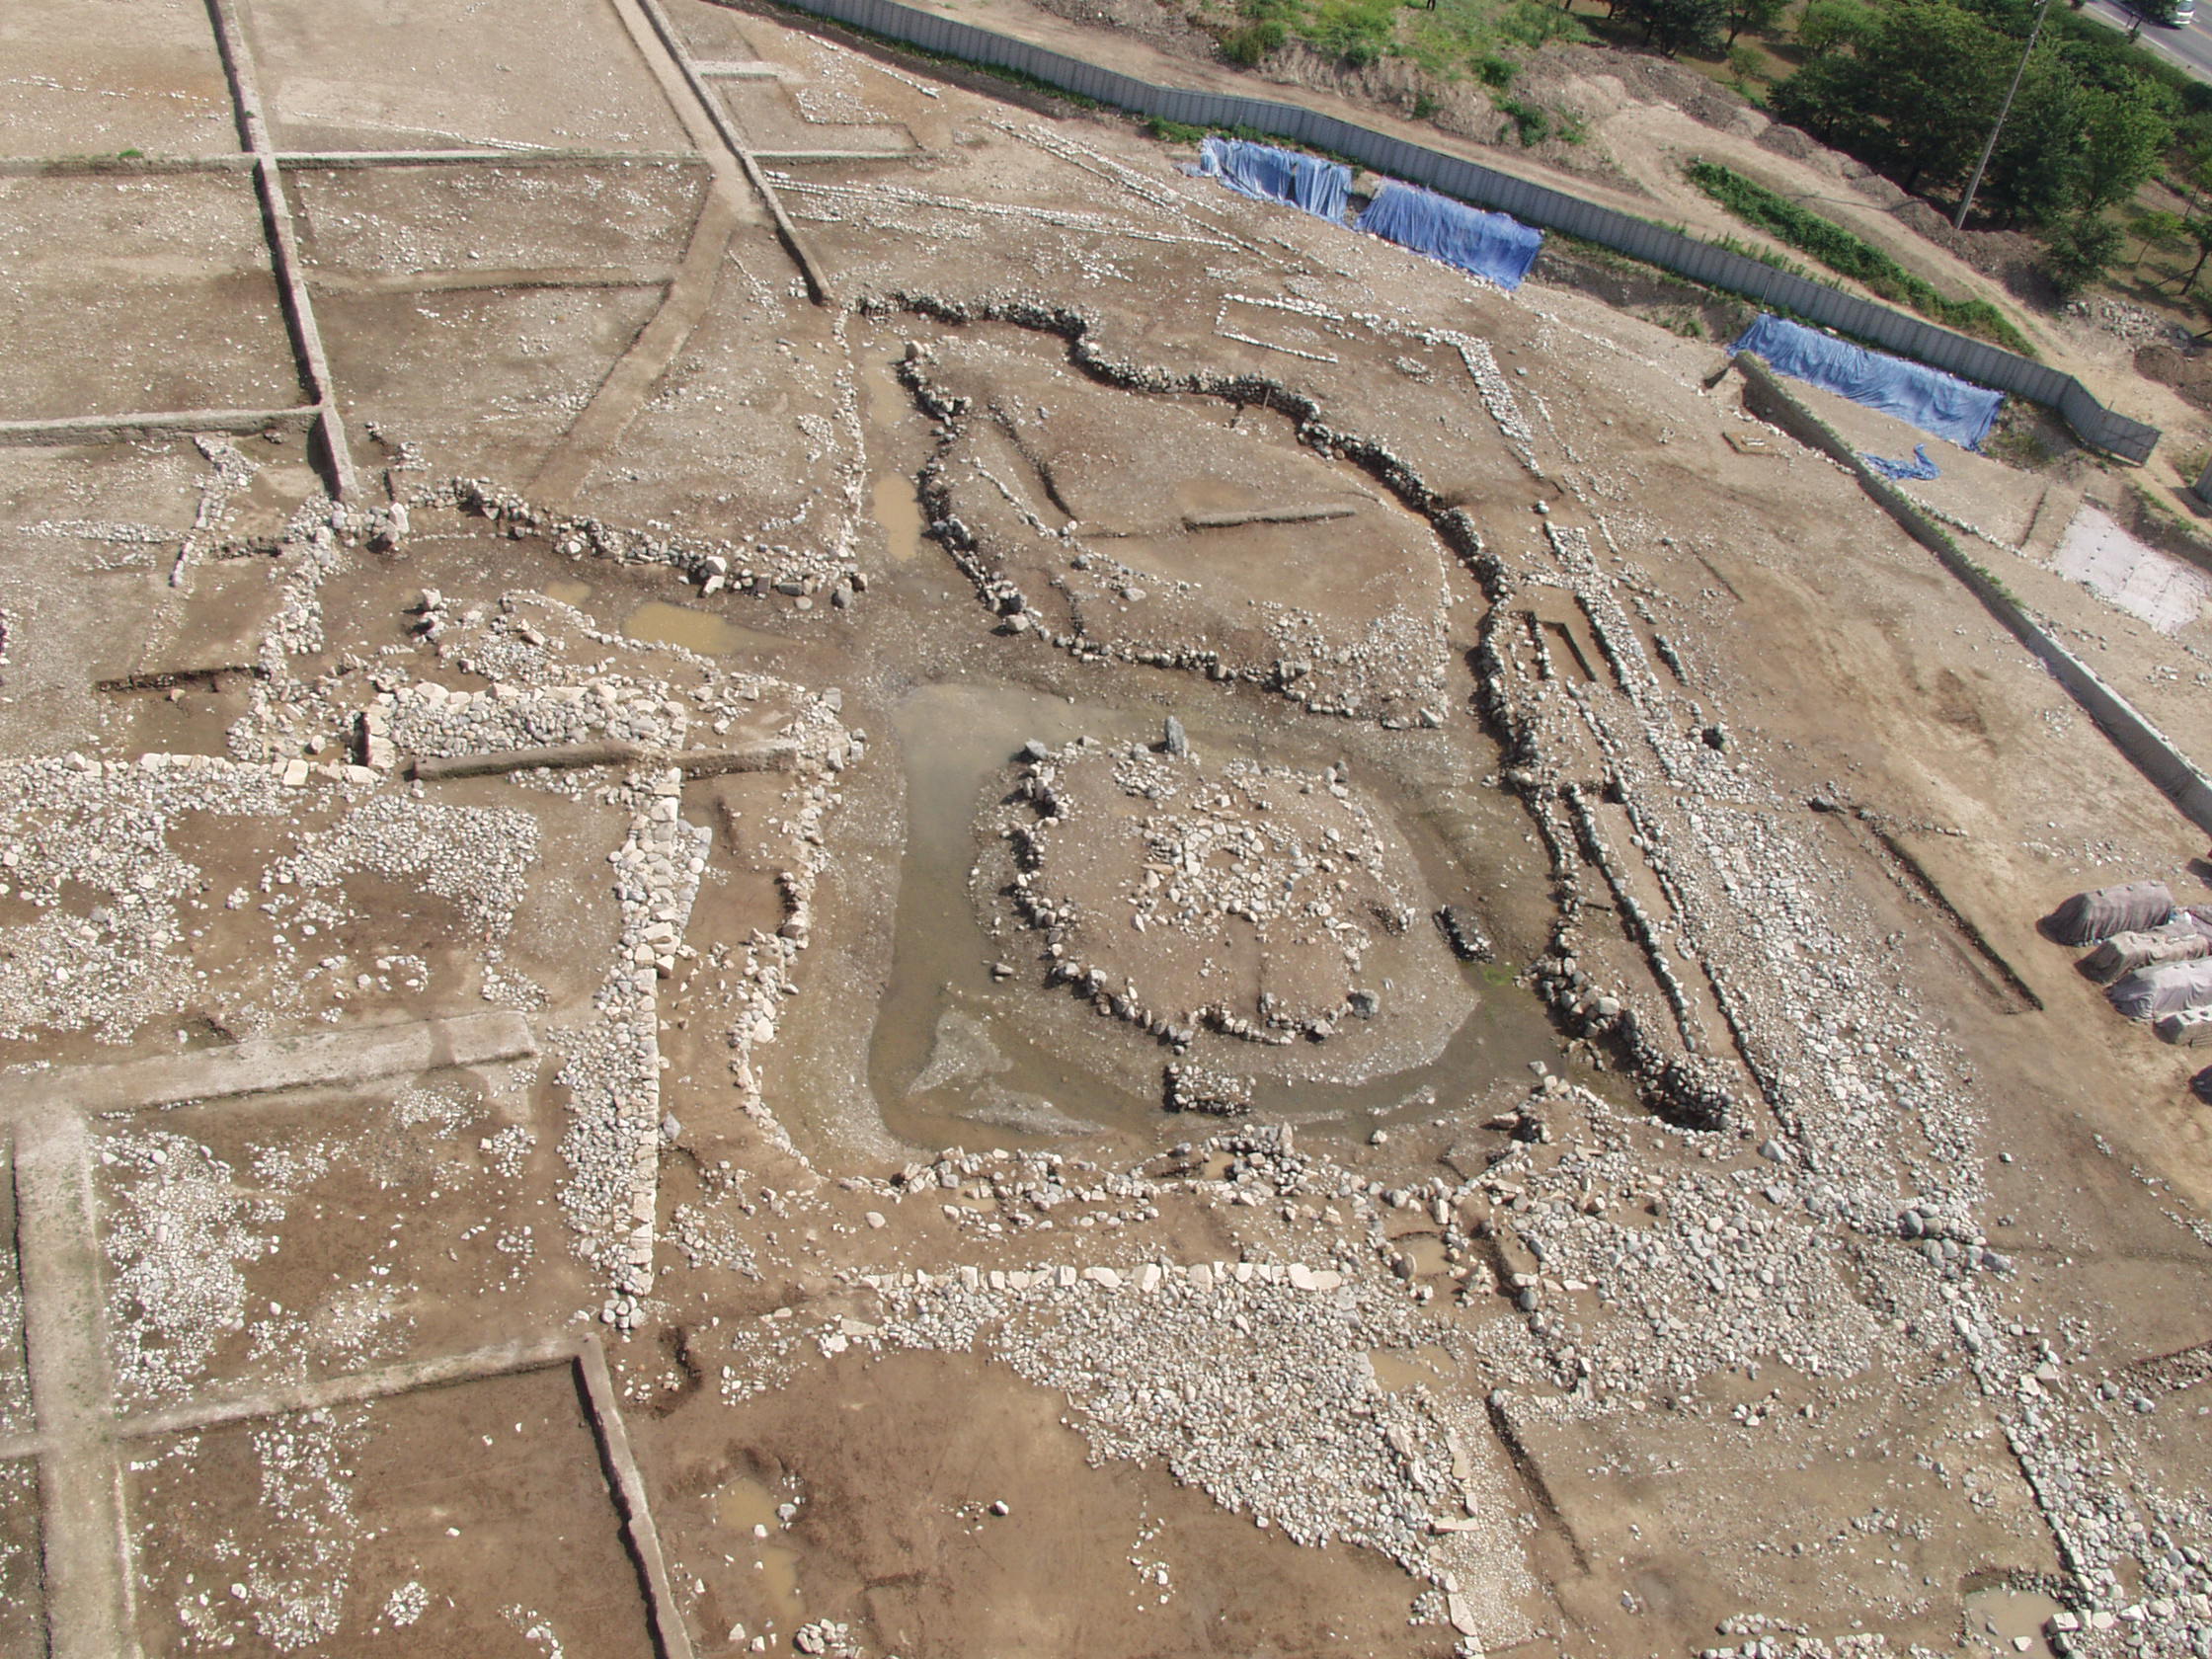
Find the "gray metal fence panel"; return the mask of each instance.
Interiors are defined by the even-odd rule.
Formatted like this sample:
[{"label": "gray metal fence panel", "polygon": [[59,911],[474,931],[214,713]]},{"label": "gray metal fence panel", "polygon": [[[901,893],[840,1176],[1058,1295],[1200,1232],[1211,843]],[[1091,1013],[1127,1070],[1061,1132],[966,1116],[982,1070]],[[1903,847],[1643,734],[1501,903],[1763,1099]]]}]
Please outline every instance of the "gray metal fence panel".
[{"label": "gray metal fence panel", "polygon": [[782,0],[786,4],[941,54],[1011,70],[1102,104],[1190,125],[1249,128],[1348,157],[1362,165],[1676,272],[1697,281],[1783,309],[1967,379],[2052,407],[2087,443],[2140,462],[2148,459],[2161,431],[2104,407],[2077,378],[2001,348],[1942,329],[1831,286],[1581,198],[1299,106],[1188,89],[1161,87],[982,28],[888,0]]}]

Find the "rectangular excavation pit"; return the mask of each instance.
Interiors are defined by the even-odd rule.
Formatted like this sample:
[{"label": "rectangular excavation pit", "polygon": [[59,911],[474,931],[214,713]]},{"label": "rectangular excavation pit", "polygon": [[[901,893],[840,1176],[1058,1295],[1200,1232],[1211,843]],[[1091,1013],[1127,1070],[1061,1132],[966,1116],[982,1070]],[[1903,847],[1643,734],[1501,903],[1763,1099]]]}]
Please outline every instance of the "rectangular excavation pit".
[{"label": "rectangular excavation pit", "polygon": [[[1869,1581],[1899,1607],[1891,1638],[1936,1646],[1956,1637],[1960,1588],[1971,1569],[1996,1560],[2042,1572],[2053,1567],[2051,1543],[2004,1439],[1992,1433],[1984,1401],[1954,1377],[1921,1374],[1850,1401],[1826,1403],[1826,1437],[1798,1413],[1817,1392],[1793,1367],[1763,1363],[1756,1382],[1729,1372],[1701,1390],[1710,1422],[1660,1408],[1578,1422],[1543,1399],[1498,1391],[1492,1416],[1540,1500],[1540,1522],[1555,1518],[1574,1558],[1540,1526],[1535,1548],[1555,1551],[1555,1594],[1583,1634],[1576,1646],[1609,1653],[1641,1652],[1655,1618],[1677,1628],[1710,1627],[1743,1606],[1735,1563],[1762,1559],[1760,1607],[1773,1618],[1837,1630],[1861,1614]],[[1868,1509],[1913,1517],[1911,1527],[1865,1531]],[[1879,1459],[1840,1442],[1845,1424],[1889,1452]],[[1755,1436],[1743,1433],[1738,1407],[1763,1424]],[[1792,1502],[1778,1508],[1771,1499],[1778,1484],[1787,1484]],[[1973,1485],[1957,1484],[1960,1468],[1972,1470]]]},{"label": "rectangular excavation pit", "polygon": [[1852,808],[1831,808],[1818,815],[1836,826],[1838,834],[1890,879],[1909,908],[1932,911],[1936,923],[1932,935],[1981,994],[2001,1012],[2012,1014],[2042,1011],[2044,1000],[1994,944],[1983,929],[1956,907],[1926,863],[1901,840],[1895,830]]},{"label": "rectangular excavation pit", "polygon": [[0,420],[24,421],[149,411],[235,410],[274,411],[304,400],[252,178],[241,173],[211,172],[127,181],[90,174],[0,178],[0,206],[30,255],[11,261],[11,281],[0,293],[0,337],[9,341],[9,373],[0,385]]},{"label": "rectangular excavation pit", "polygon": [[220,156],[239,147],[230,94],[205,9],[202,5],[129,4],[89,6],[76,0],[11,0],[0,44],[0,155],[11,157],[114,157],[136,149],[159,157]]},{"label": "rectangular excavation pit", "polygon": [[304,277],[314,288],[404,291],[442,282],[483,284],[489,275],[534,283],[589,273],[595,281],[623,276],[636,282],[666,282],[679,265],[708,186],[709,172],[696,162],[609,159],[557,167],[488,163],[299,169],[286,175],[297,217]]},{"label": "rectangular excavation pit", "polygon": [[806,89],[795,90],[782,75],[716,78],[709,86],[751,150],[790,157],[835,150],[854,160],[869,156],[909,156],[921,153],[913,135],[902,122],[838,122],[811,118],[800,99]]},{"label": "rectangular excavation pit", "polygon": [[106,1120],[88,1153],[109,1292],[109,1345],[118,1398],[149,1411],[188,1399],[213,1377],[249,1389],[345,1375],[408,1350],[465,1348],[485,1326],[558,1319],[592,1294],[587,1268],[562,1247],[561,1212],[532,1198],[557,1186],[562,1115],[555,1088],[536,1079],[454,1066],[336,1088],[258,1094]]},{"label": "rectangular excavation pit", "polygon": [[139,1635],[149,1659],[215,1646],[243,1654],[342,1655],[373,1650],[372,1638],[398,1636],[408,1652],[491,1652],[538,1645],[595,1659],[689,1659],[691,1648],[674,1607],[643,1490],[596,1343],[565,1340],[463,1354],[284,1394],[230,1399],[125,1425],[126,1488],[140,1572]]},{"label": "rectangular excavation pit", "polygon": [[1566,676],[1586,683],[1616,684],[1616,677],[1579,603],[1568,590],[1532,586],[1522,590],[1523,608],[1534,638],[1546,648],[1555,667]]},{"label": "rectangular excavation pit", "polygon": [[[1606,844],[1609,882],[1617,897],[1632,898],[1649,925],[1653,927],[1674,981],[1684,994],[1690,1029],[1682,1034],[1707,1053],[1724,1047],[1720,1040],[1729,1029],[1698,960],[1672,948],[1679,935],[1671,929],[1677,914],[1645,857],[1634,847],[1635,826],[1624,807],[1606,800],[1591,802],[1592,816]],[[1649,956],[1643,941],[1630,934],[1626,917],[1621,917],[1625,944],[1649,974]]]},{"label": "rectangular excavation pit", "polygon": [[525,150],[562,149],[679,151],[689,149],[687,135],[614,7],[605,0],[487,0],[461,9],[430,0],[251,0],[243,19],[276,144],[290,150],[367,150],[488,145]]},{"label": "rectangular excavation pit", "polygon": [[[12,1147],[10,1157],[0,1161],[0,1457],[7,1457],[30,1445],[36,1432],[27,1374],[22,1289],[20,1280]],[[0,1652],[15,1651],[1,1642]]]},{"label": "rectangular excavation pit", "polygon": [[0,1652],[28,1655],[46,1653],[44,1604],[40,1565],[40,1537],[38,1471],[34,1459],[23,1457],[0,1458]]}]

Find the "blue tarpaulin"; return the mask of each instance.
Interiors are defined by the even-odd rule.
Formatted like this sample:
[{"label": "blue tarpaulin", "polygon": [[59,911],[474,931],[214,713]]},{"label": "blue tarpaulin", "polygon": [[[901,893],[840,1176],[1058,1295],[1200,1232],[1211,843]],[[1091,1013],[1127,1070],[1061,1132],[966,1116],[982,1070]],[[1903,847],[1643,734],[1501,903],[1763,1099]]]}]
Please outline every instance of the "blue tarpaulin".
[{"label": "blue tarpaulin", "polygon": [[1355,227],[1407,247],[1513,289],[1519,286],[1541,247],[1542,233],[1506,215],[1474,208],[1427,190],[1392,181],[1383,184]]},{"label": "blue tarpaulin", "polygon": [[1940,476],[1939,468],[1931,460],[1924,445],[1915,445],[1913,461],[1894,460],[1869,453],[1862,453],[1860,458],[1870,467],[1893,481],[1925,481]]},{"label": "blue tarpaulin", "polygon": [[1228,188],[1253,198],[1290,203],[1330,221],[1341,221],[1345,210],[1352,174],[1347,166],[1290,150],[1238,139],[1208,137],[1202,141],[1200,162],[1194,173],[1218,179]]},{"label": "blue tarpaulin", "polygon": [[1992,429],[2004,396],[1929,366],[1879,354],[1769,314],[1759,317],[1729,350],[1755,352],[1777,370],[1891,415],[1968,449],[1977,449]]}]

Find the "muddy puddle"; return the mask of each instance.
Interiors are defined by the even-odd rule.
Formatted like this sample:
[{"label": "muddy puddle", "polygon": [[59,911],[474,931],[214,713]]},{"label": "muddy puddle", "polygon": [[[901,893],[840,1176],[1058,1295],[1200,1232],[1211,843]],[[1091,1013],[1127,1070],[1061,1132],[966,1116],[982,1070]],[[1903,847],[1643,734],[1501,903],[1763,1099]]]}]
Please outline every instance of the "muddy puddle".
[{"label": "muddy puddle", "polygon": [[2001,1652],[2050,1656],[2053,1651],[2043,1633],[2046,1622],[2061,1610],[2059,1602],[2036,1591],[2006,1588],[1992,1588],[1970,1593],[1964,1599],[1964,1620],[1969,1637],[1978,1636]]},{"label": "muddy puddle", "polygon": [[867,430],[870,464],[878,469],[869,484],[869,516],[883,534],[887,561],[892,566],[911,565],[924,559],[924,519],[914,478],[930,450],[932,427],[916,412],[910,394],[898,382],[894,365],[899,349],[887,351],[879,347],[859,354],[860,411]]},{"label": "muddy puddle", "polygon": [[1454,1364],[1446,1350],[1436,1345],[1425,1345],[1409,1351],[1378,1350],[1370,1352],[1369,1359],[1379,1386],[1389,1393],[1419,1385],[1435,1388],[1454,1374]]},{"label": "muddy puddle", "polygon": [[759,1601],[774,1630],[792,1631],[809,1621],[798,1578],[800,1550],[786,1540],[784,1524],[778,1513],[779,1499],[766,1485],[742,1475],[724,1484],[716,1501],[715,1512],[724,1534],[724,1551],[750,1567]]},{"label": "muddy puddle", "polygon": [[589,583],[572,579],[557,579],[540,584],[540,590],[546,597],[560,603],[580,608],[587,606],[592,598],[594,591]]},{"label": "muddy puddle", "polygon": [[924,526],[919,499],[912,480],[898,474],[883,474],[875,478],[871,486],[871,514],[885,534],[887,554],[894,563],[910,563],[922,557],[921,539]]},{"label": "muddy puddle", "polygon": [[[1161,1112],[1157,1081],[1167,1052],[1101,1020],[1083,1041],[1112,1055],[1112,1063],[1093,1069],[1040,1038],[1031,936],[1013,929],[994,939],[971,898],[975,825],[987,791],[1011,778],[1010,759],[1026,741],[1061,744],[1087,734],[1110,744],[1152,737],[1162,716],[1157,708],[1112,709],[1006,687],[936,685],[913,692],[892,716],[907,773],[908,831],[902,869],[892,971],[871,1041],[868,1075],[888,1130],[914,1145],[1029,1145],[1111,1130],[1154,1140],[1208,1128]],[[1526,1078],[1530,1061],[1560,1065],[1557,1038],[1535,996],[1513,986],[1489,984],[1472,966],[1458,969],[1478,1000],[1433,1061],[1350,1085],[1262,1078],[1254,1091],[1258,1116],[1357,1137],[1400,1118],[1458,1111],[1501,1076]],[[1182,711],[1194,743],[1214,753],[1295,758],[1278,743],[1260,747],[1280,711],[1259,703],[1246,710]],[[1434,862],[1450,858],[1433,830],[1399,820],[1436,892],[1464,888],[1464,880],[1437,885]],[[1250,717],[1245,730],[1208,717],[1232,712]],[[1013,978],[994,982],[989,969],[1001,960],[1016,970]]]},{"label": "muddy puddle", "polygon": [[624,616],[620,631],[641,643],[676,646],[710,657],[789,649],[794,642],[777,635],[736,623],[716,614],[656,599],[641,604]]}]

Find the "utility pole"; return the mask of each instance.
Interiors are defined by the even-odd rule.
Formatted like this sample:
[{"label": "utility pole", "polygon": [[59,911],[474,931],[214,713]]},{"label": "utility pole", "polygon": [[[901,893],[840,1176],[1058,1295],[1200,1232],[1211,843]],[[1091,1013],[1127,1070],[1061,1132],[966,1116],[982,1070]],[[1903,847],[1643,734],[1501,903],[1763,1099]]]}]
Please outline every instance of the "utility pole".
[{"label": "utility pole", "polygon": [[2019,87],[2045,19],[2051,0],[2041,0],[2029,37],[2003,103],[1959,205],[1953,221],[1954,229],[1962,230],[1975,196]]}]

